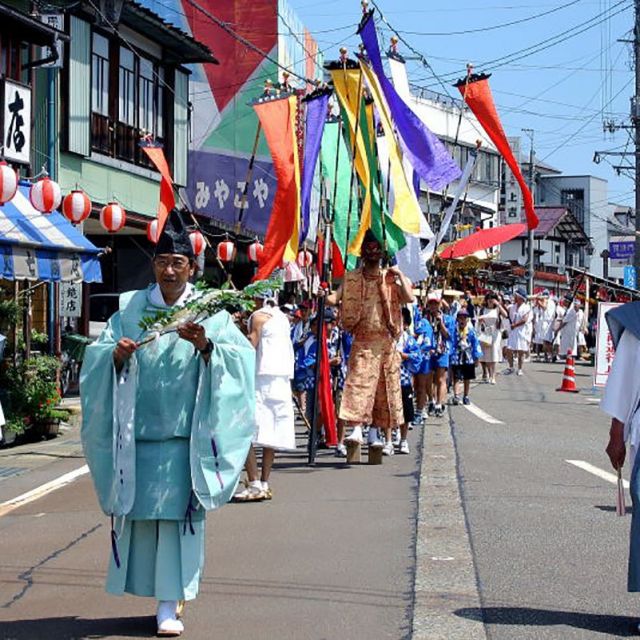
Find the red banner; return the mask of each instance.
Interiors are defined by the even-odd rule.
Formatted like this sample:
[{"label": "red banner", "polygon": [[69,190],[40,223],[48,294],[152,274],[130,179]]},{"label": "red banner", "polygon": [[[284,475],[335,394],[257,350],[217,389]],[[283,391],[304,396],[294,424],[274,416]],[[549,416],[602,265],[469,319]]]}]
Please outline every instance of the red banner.
[{"label": "red banner", "polygon": [[282,262],[285,251],[294,230],[299,210],[299,190],[296,178],[296,149],[295,120],[292,116],[292,109],[296,109],[296,97],[292,97],[285,99],[276,99],[253,105],[261,123],[271,154],[278,185],[265,238],[264,249],[254,281],[267,279]]},{"label": "red banner", "polygon": [[335,446],[337,443],[337,435],[335,409],[333,399],[330,368],[327,343],[326,328],[326,324],[323,323],[322,332],[322,343],[320,346],[320,376],[318,393],[319,405],[325,432],[325,441],[328,446]]},{"label": "red banner", "polygon": [[489,75],[474,75],[465,80],[459,81],[456,85],[468,105],[498,150],[513,173],[520,187],[522,192],[527,223],[529,230],[535,229],[538,225],[538,218],[535,212],[533,198],[528,186],[525,181],[518,162],[512,152],[496,109],[488,82]]},{"label": "red banner", "polygon": [[173,188],[173,181],[165,155],[162,147],[143,143],[142,148],[161,174],[160,193],[160,197],[157,210],[158,226],[157,235],[160,236],[169,213],[175,206],[175,196]]}]

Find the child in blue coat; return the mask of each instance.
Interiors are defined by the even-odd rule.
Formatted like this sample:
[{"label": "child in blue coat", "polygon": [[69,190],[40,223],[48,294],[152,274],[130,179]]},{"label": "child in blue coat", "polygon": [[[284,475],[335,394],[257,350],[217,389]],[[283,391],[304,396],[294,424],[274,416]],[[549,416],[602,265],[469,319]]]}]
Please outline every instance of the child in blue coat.
[{"label": "child in blue coat", "polygon": [[465,406],[470,404],[469,392],[471,380],[475,379],[475,366],[482,354],[481,348],[473,327],[469,320],[469,315],[466,308],[461,308],[457,315],[455,328],[452,339],[451,363],[453,368],[454,388],[453,405],[460,405],[460,399],[458,393],[459,383],[463,382],[463,397],[462,402]]}]

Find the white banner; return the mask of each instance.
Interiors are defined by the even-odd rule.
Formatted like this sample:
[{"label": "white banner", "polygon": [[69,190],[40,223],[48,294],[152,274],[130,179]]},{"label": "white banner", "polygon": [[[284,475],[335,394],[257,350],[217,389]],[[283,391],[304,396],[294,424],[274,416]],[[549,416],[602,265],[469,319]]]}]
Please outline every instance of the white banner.
[{"label": "white banner", "polygon": [[471,151],[462,175],[458,182],[454,195],[453,200],[446,212],[437,235],[431,239],[427,247],[422,251],[421,256],[422,260],[426,262],[432,258],[437,248],[442,241],[450,225],[459,201],[467,186],[474,168],[478,153],[475,151]]},{"label": "white banner", "polygon": [[6,159],[18,163],[29,164],[30,160],[31,132],[31,88],[15,81],[5,79],[3,92],[2,144],[4,148],[3,152]]},{"label": "white banner", "polygon": [[615,353],[613,342],[606,320],[605,315],[608,311],[619,306],[622,303],[604,302],[598,304],[597,328],[595,361],[594,384],[597,387],[603,387],[606,385]]}]

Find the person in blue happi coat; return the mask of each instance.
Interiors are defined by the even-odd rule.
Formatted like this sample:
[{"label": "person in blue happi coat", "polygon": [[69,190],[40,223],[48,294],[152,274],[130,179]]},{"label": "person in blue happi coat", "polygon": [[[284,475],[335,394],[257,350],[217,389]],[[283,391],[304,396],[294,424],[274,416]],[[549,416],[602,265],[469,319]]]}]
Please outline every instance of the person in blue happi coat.
[{"label": "person in blue happi coat", "polygon": [[482,350],[469,316],[469,312],[465,307],[457,312],[456,323],[452,338],[451,360],[454,382],[453,405],[461,404],[458,393],[459,383],[463,383],[463,395],[462,402],[465,406],[470,404],[469,390],[471,380],[475,379],[475,370],[477,362],[482,355]]}]

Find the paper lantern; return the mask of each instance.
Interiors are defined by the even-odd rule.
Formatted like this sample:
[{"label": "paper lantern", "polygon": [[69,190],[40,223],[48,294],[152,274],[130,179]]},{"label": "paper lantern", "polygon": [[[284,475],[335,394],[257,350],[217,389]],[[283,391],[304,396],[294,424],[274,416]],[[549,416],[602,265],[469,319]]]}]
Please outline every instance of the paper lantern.
[{"label": "paper lantern", "polygon": [[235,258],[236,252],[236,248],[233,242],[226,240],[226,241],[219,243],[217,247],[217,257],[220,261],[225,262],[232,262]]},{"label": "paper lantern", "polygon": [[249,260],[257,263],[261,259],[264,249],[263,245],[260,242],[256,241],[248,246],[248,254]]},{"label": "paper lantern", "polygon": [[0,206],[11,200],[16,194],[18,186],[18,173],[10,166],[6,162],[2,161],[0,164]]},{"label": "paper lantern", "polygon": [[60,205],[62,198],[60,187],[56,182],[46,176],[31,185],[30,192],[30,200],[33,207],[44,214],[48,214],[57,209]]},{"label": "paper lantern", "polygon": [[100,222],[104,229],[110,233],[115,233],[123,228],[126,222],[126,211],[117,202],[111,202],[102,208],[100,215]]},{"label": "paper lantern", "polygon": [[189,237],[193,251],[195,256],[199,256],[203,252],[205,248],[205,240],[203,234],[199,230],[195,230],[189,233]]},{"label": "paper lantern", "polygon": [[68,220],[74,224],[78,224],[87,219],[91,212],[92,205],[91,201],[84,191],[76,189],[65,196],[62,202],[62,210],[63,214]]},{"label": "paper lantern", "polygon": [[150,242],[157,245],[159,238],[159,223],[158,219],[154,219],[147,224],[147,237]]},{"label": "paper lantern", "polygon": [[313,254],[306,250],[299,252],[297,258],[296,262],[300,268],[306,268],[310,267],[313,263]]}]

